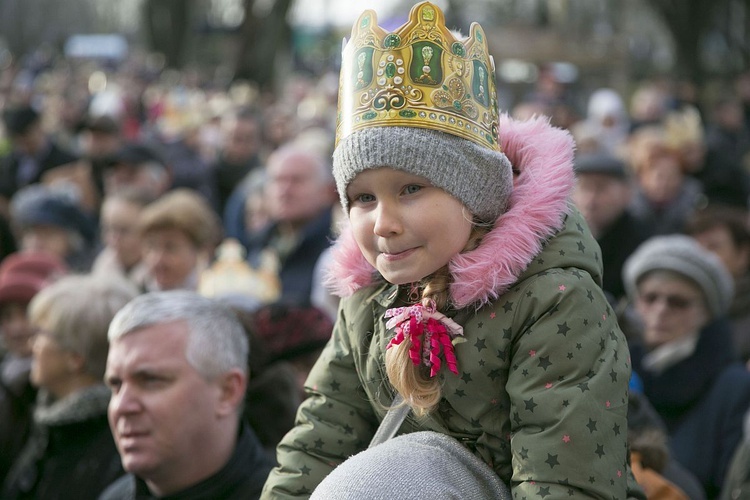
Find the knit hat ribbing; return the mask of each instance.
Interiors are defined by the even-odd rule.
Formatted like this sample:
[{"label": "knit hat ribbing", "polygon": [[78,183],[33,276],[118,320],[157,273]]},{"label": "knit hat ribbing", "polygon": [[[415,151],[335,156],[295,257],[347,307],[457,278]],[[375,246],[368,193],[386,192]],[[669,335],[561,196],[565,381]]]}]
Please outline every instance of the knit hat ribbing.
[{"label": "knit hat ribbing", "polygon": [[319,485],[312,494],[311,499],[340,500],[357,500],[365,498],[372,500],[388,500],[406,498],[417,500],[438,498],[449,499],[503,500],[511,498],[508,488],[488,465],[475,456],[465,447],[452,437],[434,432],[424,431],[399,436],[352,456],[331,472]]},{"label": "knit hat ribbing", "polygon": [[359,172],[370,168],[389,167],[428,178],[434,185],[443,189],[466,205],[473,214],[486,221],[493,221],[504,212],[513,186],[512,169],[509,161],[503,153],[482,147],[468,140],[444,132],[414,127],[372,127],[357,131],[340,141],[333,155],[333,172],[344,211],[348,212],[346,188]]},{"label": "knit hat ribbing", "polygon": [[701,247],[699,243],[691,237],[683,235],[669,235],[667,236],[655,236],[643,243],[626,261],[623,270],[623,277],[628,295],[633,299],[636,295],[638,282],[649,272],[659,270],[667,270],[675,272],[695,282],[703,292],[710,314],[714,318],[726,313],[733,298],[734,288],[732,278],[717,256]]}]

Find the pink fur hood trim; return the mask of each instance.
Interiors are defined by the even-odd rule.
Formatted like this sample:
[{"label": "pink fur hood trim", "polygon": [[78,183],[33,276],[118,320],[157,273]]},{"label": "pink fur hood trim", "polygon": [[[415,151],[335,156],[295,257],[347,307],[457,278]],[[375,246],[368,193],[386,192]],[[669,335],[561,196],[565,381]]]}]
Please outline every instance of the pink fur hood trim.
[{"label": "pink fur hood trim", "polygon": [[[486,235],[477,249],[455,256],[448,265],[454,279],[450,289],[452,302],[459,308],[474,304],[478,307],[495,299],[515,283],[534,257],[541,251],[543,242],[561,228],[567,208],[569,195],[574,183],[573,164],[574,141],[568,132],[551,126],[546,118],[540,117],[521,122],[504,115],[500,119],[500,136],[502,148],[517,172],[508,210],[498,218],[493,229]],[[334,294],[345,297],[376,281],[377,272],[364,258],[346,224],[332,250],[333,254],[326,283]]]}]

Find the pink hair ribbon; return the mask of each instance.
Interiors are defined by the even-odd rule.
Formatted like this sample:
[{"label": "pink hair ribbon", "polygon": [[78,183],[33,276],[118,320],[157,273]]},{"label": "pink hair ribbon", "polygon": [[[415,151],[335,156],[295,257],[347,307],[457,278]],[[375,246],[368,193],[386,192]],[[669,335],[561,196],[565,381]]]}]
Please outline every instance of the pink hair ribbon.
[{"label": "pink hair ribbon", "polygon": [[434,377],[439,371],[442,364],[440,357],[441,351],[450,371],[458,375],[457,362],[454,350],[454,344],[463,341],[463,328],[457,323],[443,314],[436,311],[434,307],[425,307],[420,304],[411,306],[388,309],[385,314],[385,318],[390,318],[385,325],[389,329],[395,328],[395,335],[389,342],[386,349],[402,343],[409,336],[412,344],[409,351],[410,358],[415,365],[422,364],[430,369],[430,377]]}]

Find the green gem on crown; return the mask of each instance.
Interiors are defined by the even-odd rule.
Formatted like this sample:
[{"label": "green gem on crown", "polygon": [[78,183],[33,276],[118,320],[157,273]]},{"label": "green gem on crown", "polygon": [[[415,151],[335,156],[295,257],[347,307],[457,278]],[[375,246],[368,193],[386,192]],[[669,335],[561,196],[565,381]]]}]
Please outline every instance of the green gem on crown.
[{"label": "green gem on crown", "polygon": [[454,54],[462,57],[465,56],[465,49],[463,45],[459,42],[454,42],[451,47],[452,51]]},{"label": "green gem on crown", "polygon": [[401,39],[399,35],[392,33],[385,37],[383,44],[385,48],[394,48],[400,45],[401,41]]}]

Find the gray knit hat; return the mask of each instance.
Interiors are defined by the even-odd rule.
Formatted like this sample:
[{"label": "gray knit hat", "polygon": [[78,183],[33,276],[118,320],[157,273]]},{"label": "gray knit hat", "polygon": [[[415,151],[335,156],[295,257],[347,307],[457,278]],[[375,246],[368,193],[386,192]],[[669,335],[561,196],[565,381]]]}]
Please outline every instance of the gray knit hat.
[{"label": "gray knit hat", "polygon": [[638,282],[649,272],[659,270],[668,270],[684,276],[697,284],[703,292],[709,311],[714,319],[728,310],[733,298],[734,288],[732,277],[716,255],[705,249],[694,239],[688,236],[675,234],[666,236],[655,236],[640,245],[624,264],[623,271],[623,279],[628,294],[632,299],[636,296]]},{"label": "gray knit hat", "polygon": [[513,184],[511,164],[504,154],[481,146],[473,142],[445,132],[415,127],[382,126],[362,129],[342,139],[335,150],[333,157],[333,172],[344,211],[348,212],[346,188],[359,172],[369,168],[390,167],[428,178],[434,185],[443,189],[465,204],[473,214],[485,221],[494,221],[506,208]]},{"label": "gray knit hat", "polygon": [[312,494],[311,500],[390,500],[407,498],[417,500],[447,499],[502,500],[511,498],[508,488],[488,465],[475,456],[455,439],[440,433],[424,431],[399,436],[352,456],[340,465],[323,480]]}]

